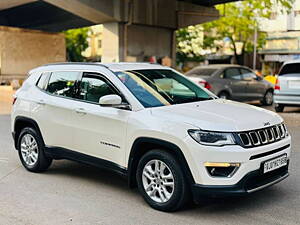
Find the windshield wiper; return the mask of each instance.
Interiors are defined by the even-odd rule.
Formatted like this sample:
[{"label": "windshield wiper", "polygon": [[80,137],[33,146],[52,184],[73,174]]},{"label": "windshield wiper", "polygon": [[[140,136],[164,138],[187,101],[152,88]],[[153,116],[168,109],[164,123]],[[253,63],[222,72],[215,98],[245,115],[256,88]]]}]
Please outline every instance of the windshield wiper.
[{"label": "windshield wiper", "polygon": [[211,97],[207,98],[201,97],[197,97],[195,98],[189,99],[185,99],[178,102],[177,103],[177,104],[184,103],[188,103],[200,101],[213,100],[217,98]]}]

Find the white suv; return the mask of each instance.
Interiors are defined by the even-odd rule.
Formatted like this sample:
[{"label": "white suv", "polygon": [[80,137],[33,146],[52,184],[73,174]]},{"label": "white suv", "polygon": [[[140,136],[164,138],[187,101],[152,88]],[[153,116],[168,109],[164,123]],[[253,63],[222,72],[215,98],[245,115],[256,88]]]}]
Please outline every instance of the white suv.
[{"label": "white suv", "polygon": [[139,191],[147,203],[155,209],[166,211],[173,211],[178,209],[192,197],[197,203],[205,195],[213,196],[242,195],[254,192],[281,181],[287,177],[291,145],[291,139],[281,117],[270,111],[240,103],[219,99],[215,95],[187,79],[171,68],[145,63],[117,63],[113,64],[79,63],[63,63],[46,65],[30,71],[28,78],[15,95],[12,117],[12,130],[16,148],[19,152],[20,159],[26,169],[33,172],[45,171],[50,165],[53,159],[68,159],[112,170],[127,177],[130,187],[138,186]]}]

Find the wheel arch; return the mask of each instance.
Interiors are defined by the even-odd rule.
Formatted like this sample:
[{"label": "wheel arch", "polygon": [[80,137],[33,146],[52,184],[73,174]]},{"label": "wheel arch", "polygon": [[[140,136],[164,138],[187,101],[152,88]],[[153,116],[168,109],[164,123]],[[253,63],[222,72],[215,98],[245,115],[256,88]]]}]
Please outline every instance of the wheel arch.
[{"label": "wheel arch", "polygon": [[44,144],[43,136],[42,138],[41,132],[39,126],[36,121],[30,118],[22,116],[18,116],[15,118],[14,125],[13,133],[14,139],[14,143],[16,150],[18,146],[18,142],[19,136],[23,128],[28,127],[35,129],[38,133],[42,139],[42,140]]},{"label": "wheel arch", "polygon": [[175,154],[175,157],[178,161],[183,171],[187,176],[187,182],[190,184],[194,184],[195,182],[190,169],[183,153],[180,148],[176,145],[170,142],[163,140],[155,138],[145,137],[140,137],[135,140],[132,146],[128,161],[128,183],[130,188],[136,187],[137,183],[136,182],[136,174],[137,168],[139,161],[144,154],[153,149],[160,149],[168,152],[172,154]]},{"label": "wheel arch", "polygon": [[273,87],[269,87],[269,89],[268,87],[265,93],[265,94],[270,91],[273,93],[274,93],[274,88]]},{"label": "wheel arch", "polygon": [[217,95],[218,97],[221,93],[225,93],[229,95],[227,96],[230,97],[232,96],[231,92],[227,89],[224,89],[220,91],[219,92]]}]

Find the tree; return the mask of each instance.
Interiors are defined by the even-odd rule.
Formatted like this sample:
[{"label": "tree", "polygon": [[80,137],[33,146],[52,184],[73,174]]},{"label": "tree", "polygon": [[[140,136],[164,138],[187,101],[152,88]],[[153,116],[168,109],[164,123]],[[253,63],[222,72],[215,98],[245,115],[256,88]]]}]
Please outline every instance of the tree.
[{"label": "tree", "polygon": [[[216,6],[220,13],[221,17],[217,20],[203,24],[201,28],[204,33],[204,39],[201,47],[204,49],[218,48],[222,46],[218,45],[225,39],[230,41],[232,50],[233,50],[236,62],[240,63],[238,55],[238,50],[237,43],[241,43],[241,55],[243,55],[247,52],[253,52],[253,38],[255,30],[259,32],[258,47],[262,47],[263,46],[266,35],[260,31],[260,20],[264,18],[270,18],[275,3],[282,8],[282,12],[287,11],[290,9],[294,0],[245,0],[239,2],[229,3]],[[190,28],[185,28],[178,31],[177,34],[182,34]],[[184,41],[178,38],[178,45]],[[181,51],[182,47],[177,49]],[[194,40],[188,40],[191,42]]]},{"label": "tree", "polygon": [[180,29],[176,32],[177,44],[177,53],[176,58],[178,62],[183,62],[189,59],[194,61],[198,61],[203,59],[203,51],[202,47],[203,39],[203,28],[200,24],[195,26],[190,26],[186,28],[182,29]]},{"label": "tree", "polygon": [[88,42],[87,40],[88,36],[89,28],[80,28],[78,29],[72,29],[64,32],[66,41],[67,57],[68,61],[75,62],[81,62],[86,60],[82,53],[88,46]]}]

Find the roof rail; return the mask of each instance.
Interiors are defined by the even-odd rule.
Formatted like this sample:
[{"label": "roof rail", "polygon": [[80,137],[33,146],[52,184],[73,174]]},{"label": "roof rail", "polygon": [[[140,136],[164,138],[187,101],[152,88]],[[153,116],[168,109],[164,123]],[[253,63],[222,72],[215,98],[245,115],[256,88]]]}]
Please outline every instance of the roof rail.
[{"label": "roof rail", "polygon": [[107,66],[100,63],[83,62],[62,62],[60,63],[51,63],[43,65],[41,66],[47,66],[62,65],[92,65],[101,66],[107,68],[108,68]]}]

